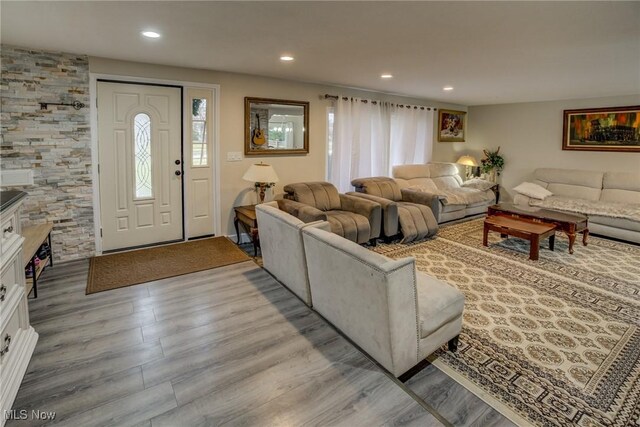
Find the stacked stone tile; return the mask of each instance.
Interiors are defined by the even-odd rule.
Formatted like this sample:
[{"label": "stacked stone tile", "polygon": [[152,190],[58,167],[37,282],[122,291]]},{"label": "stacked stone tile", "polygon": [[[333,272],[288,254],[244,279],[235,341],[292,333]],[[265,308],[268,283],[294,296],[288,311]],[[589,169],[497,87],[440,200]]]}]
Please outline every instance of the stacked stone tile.
[{"label": "stacked stone tile", "polygon": [[[33,169],[34,185],[18,188],[30,194],[23,207],[23,226],[47,222],[54,223],[52,235],[55,260],[62,261],[89,257],[95,253],[92,198],[91,151],[89,97],[89,69],[88,56],[38,51],[3,45],[1,49],[1,80],[0,84],[2,133],[1,150],[1,169]],[[40,109],[40,102],[58,102],[69,103],[77,100],[88,106],[77,111],[72,107],[50,106],[45,110]]]}]

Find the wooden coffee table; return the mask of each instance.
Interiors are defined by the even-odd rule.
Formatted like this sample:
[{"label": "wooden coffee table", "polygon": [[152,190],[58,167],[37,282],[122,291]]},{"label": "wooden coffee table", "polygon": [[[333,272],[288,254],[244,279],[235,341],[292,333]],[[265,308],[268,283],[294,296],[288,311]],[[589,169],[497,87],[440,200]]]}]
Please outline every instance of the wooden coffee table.
[{"label": "wooden coffee table", "polygon": [[488,232],[491,231],[499,232],[503,236],[509,235],[530,241],[530,250],[529,259],[534,260],[538,260],[539,254],[540,241],[548,237],[550,250],[554,251],[555,232],[556,226],[553,224],[539,223],[535,223],[517,218],[512,218],[504,216],[487,216],[484,222],[483,239],[483,245],[488,247]]},{"label": "wooden coffee table", "polygon": [[589,232],[588,227],[588,219],[585,215],[574,213],[568,213],[533,207],[518,205],[511,203],[501,203],[488,207],[488,216],[505,216],[535,223],[555,224],[556,230],[564,232],[569,237],[569,253],[573,254],[573,248],[576,236],[580,232],[583,236],[582,241],[584,246],[586,246]]}]

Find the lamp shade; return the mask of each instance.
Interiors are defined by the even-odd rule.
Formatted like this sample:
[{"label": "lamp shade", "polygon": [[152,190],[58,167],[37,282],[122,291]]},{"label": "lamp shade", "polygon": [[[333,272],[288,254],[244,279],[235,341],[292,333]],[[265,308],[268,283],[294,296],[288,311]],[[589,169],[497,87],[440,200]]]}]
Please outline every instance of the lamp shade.
[{"label": "lamp shade", "polygon": [[279,179],[275,171],[271,165],[262,163],[258,164],[252,164],[242,177],[244,180],[252,182],[263,183],[278,182]]},{"label": "lamp shade", "polygon": [[466,155],[459,157],[459,159],[455,162],[466,166],[472,166],[476,167],[480,165],[478,163],[477,161],[474,157]]}]

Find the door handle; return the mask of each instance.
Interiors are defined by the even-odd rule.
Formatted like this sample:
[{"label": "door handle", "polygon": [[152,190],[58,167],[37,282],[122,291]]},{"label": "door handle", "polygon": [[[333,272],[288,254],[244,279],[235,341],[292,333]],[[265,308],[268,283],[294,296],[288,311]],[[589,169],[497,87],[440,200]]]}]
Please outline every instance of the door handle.
[{"label": "door handle", "polygon": [[178,170],[176,172],[175,170],[175,175],[177,176],[181,176],[182,174],[182,172]]},{"label": "door handle", "polygon": [[181,163],[182,162],[178,159],[177,161],[176,159],[174,163],[177,165],[180,165]]}]

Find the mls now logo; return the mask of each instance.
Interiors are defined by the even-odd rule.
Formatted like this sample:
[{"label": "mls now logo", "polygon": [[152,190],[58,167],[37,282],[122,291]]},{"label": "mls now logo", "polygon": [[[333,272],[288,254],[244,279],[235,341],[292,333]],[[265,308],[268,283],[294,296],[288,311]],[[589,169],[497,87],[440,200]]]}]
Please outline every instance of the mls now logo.
[{"label": "mls now logo", "polygon": [[56,412],[50,411],[30,410],[32,411],[24,410],[4,410],[4,416],[5,420],[25,420],[29,419],[36,420],[54,420],[56,416]]}]

